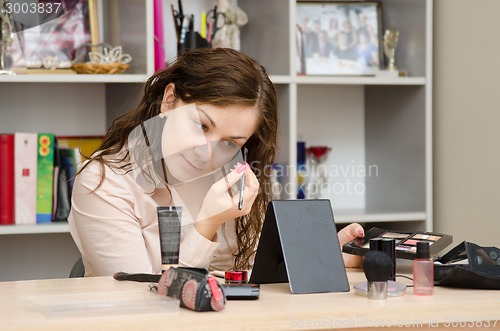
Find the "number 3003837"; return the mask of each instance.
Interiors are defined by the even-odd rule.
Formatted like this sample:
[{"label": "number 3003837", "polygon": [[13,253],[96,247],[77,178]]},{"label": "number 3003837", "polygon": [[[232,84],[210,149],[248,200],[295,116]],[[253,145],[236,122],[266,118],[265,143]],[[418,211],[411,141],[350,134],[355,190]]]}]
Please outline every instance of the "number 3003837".
[{"label": "number 3003837", "polygon": [[60,2],[33,3],[16,3],[7,2],[5,5],[5,12],[8,14],[46,14],[59,13],[63,11],[62,3]]}]

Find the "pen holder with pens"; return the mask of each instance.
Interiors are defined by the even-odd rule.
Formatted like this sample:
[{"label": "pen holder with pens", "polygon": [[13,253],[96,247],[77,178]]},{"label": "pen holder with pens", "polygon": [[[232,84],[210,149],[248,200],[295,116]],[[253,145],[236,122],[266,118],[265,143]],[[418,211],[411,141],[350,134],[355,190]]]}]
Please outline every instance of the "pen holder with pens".
[{"label": "pen holder with pens", "polygon": [[182,1],[178,0],[178,10],[175,9],[172,3],[171,8],[177,39],[177,52],[179,56],[189,49],[200,48],[210,48],[215,46],[214,43],[215,36],[219,33],[223,33],[228,23],[225,13],[218,11],[217,6],[207,12],[202,12],[201,29],[201,34],[194,30],[195,22],[194,15],[185,15],[182,8]]}]

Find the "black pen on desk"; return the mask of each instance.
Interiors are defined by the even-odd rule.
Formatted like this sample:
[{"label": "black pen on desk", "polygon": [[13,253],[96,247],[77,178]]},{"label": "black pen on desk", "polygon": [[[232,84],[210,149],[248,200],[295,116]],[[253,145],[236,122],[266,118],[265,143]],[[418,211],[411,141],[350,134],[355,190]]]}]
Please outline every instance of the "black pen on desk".
[{"label": "black pen on desk", "polygon": [[[239,200],[238,209],[241,210],[242,210],[243,204],[243,200],[245,184],[245,172],[244,172],[241,179],[241,183]],[[248,149],[245,147],[243,151],[243,160],[246,165]]]},{"label": "black pen on desk", "polygon": [[148,282],[158,283],[160,279],[161,275],[162,274],[153,274],[137,273],[133,273],[119,272],[112,275],[115,280],[126,281]]}]

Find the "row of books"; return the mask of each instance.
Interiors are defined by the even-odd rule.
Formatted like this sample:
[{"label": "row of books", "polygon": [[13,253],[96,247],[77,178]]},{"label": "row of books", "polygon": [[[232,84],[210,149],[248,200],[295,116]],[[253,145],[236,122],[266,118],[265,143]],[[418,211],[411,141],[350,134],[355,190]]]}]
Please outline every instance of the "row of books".
[{"label": "row of books", "polygon": [[50,133],[15,133],[13,134],[0,134],[0,225],[9,225],[47,223],[67,220],[70,208],[71,194],[73,186],[74,178],[85,156],[91,155],[98,148],[102,141],[102,137],[75,137],[65,136],[58,137]]}]

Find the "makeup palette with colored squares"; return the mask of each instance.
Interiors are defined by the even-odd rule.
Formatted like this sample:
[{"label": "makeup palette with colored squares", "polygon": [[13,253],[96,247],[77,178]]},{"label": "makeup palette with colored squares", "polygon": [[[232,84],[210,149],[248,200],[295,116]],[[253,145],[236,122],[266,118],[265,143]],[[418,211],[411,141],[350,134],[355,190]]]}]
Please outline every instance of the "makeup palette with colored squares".
[{"label": "makeup palette with colored squares", "polygon": [[370,240],[375,238],[388,239],[394,239],[395,241],[396,257],[404,259],[416,259],[416,247],[418,242],[429,242],[431,255],[436,255],[453,242],[453,236],[439,233],[423,232],[403,232],[387,230],[375,227],[365,232],[365,238],[357,238],[343,245],[342,250],[345,253],[364,256],[366,254],[370,251]]}]

